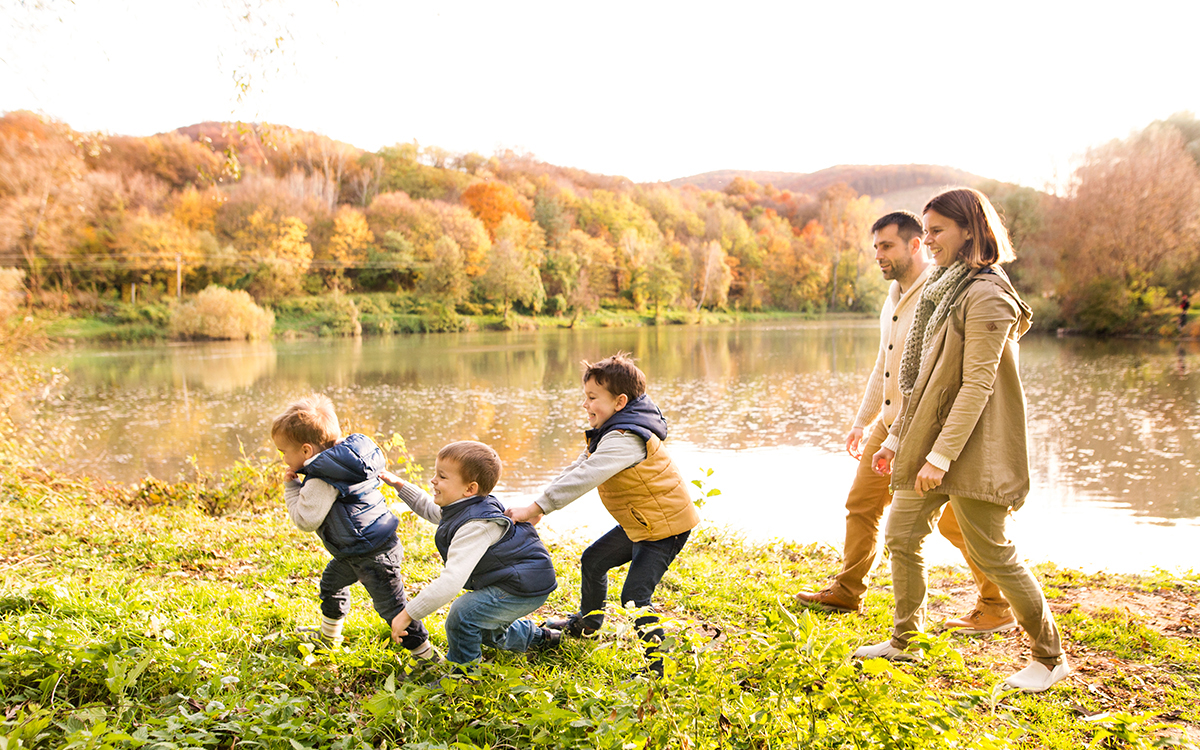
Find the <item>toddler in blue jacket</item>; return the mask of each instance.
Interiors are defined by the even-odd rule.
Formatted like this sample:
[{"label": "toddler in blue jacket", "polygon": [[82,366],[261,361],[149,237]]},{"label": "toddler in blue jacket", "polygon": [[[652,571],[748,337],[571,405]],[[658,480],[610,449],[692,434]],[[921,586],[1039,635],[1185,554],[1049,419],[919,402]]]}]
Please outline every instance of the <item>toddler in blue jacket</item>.
[{"label": "toddler in blue jacket", "polygon": [[[381,494],[379,474],[386,468],[386,457],[369,437],[356,433],[343,438],[331,400],[317,393],[292,403],[272,424],[271,436],[286,465],[284,493],[289,516],[299,529],[316,533],[332,556],[322,575],[319,588],[322,616],[320,638],[327,643],[339,645],[349,605],[349,587],[358,581],[370,594],[376,611],[391,627],[407,606],[401,568],[403,554],[396,532],[398,521]],[[417,659],[438,659],[424,628],[418,622],[397,640]]]}]

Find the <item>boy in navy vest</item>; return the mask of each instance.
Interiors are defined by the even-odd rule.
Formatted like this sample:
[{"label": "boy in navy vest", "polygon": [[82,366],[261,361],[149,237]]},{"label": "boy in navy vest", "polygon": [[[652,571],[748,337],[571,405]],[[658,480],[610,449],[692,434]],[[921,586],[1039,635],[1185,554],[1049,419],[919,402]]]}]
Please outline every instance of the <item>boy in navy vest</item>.
[{"label": "boy in navy vest", "polygon": [[[295,402],[273,421],[271,436],[288,467],[285,473],[285,500],[289,516],[300,530],[315,532],[333,557],[322,574],[319,591],[323,617],[319,635],[324,643],[341,644],[344,620],[349,608],[349,587],[357,581],[366,588],[379,615],[392,626],[407,604],[401,572],[402,550],[396,532],[398,522],[381,495],[379,473],[386,465],[386,458],[376,444],[363,434],[352,434],[342,439],[337,417],[329,397],[315,394]],[[419,624],[397,640],[417,659],[438,659],[425,631]]]},{"label": "boy in navy vest", "polygon": [[438,525],[434,543],[445,564],[442,574],[424,588],[393,621],[393,638],[421,629],[421,620],[449,602],[464,588],[468,591],[455,600],[446,619],[447,660],[460,665],[482,659],[481,645],[516,652],[557,645],[562,634],[520,618],[539,608],[558,584],[549,553],[530,523],[516,523],[504,515],[504,507],[490,493],[499,479],[503,465],[495,451],[486,444],[463,440],[443,447],[437,457],[432,483],[433,497],[393,473],[382,471],[379,478],[397,490],[400,497],[418,516]]}]

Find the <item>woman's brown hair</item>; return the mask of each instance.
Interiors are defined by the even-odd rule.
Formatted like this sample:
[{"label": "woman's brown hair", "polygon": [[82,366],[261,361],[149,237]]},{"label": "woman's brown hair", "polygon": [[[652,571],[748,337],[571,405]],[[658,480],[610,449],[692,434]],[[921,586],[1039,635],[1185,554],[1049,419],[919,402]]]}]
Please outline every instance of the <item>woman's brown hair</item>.
[{"label": "woman's brown hair", "polygon": [[1015,254],[1007,231],[993,206],[984,194],[972,188],[953,188],[936,195],[924,207],[923,214],[933,211],[953,221],[969,233],[970,238],[959,251],[958,258],[971,268],[976,269],[999,263],[1005,263],[1015,260]]}]

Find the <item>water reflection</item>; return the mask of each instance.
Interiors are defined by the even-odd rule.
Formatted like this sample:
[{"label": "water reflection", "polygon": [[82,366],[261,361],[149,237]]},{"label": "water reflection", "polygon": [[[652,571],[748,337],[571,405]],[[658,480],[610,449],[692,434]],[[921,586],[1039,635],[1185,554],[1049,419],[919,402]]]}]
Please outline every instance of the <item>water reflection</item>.
[{"label": "water reflection", "polygon": [[[878,330],[870,320],[853,323],[623,329],[465,334],[263,344],[180,345],[145,349],[75,350],[47,357],[48,363],[65,368],[70,380],[35,416],[60,450],[59,467],[129,481],[146,476],[175,477],[191,455],[205,469],[222,468],[242,453],[273,455],[267,434],[271,418],[292,399],[317,388],[336,403],[345,428],[377,435],[402,434],[418,459],[428,467],[441,444],[456,439],[480,439],[495,446],[507,464],[502,491],[511,499],[533,493],[582,448],[578,379],[581,359],[596,359],[621,349],[633,352],[649,375],[652,395],[669,419],[674,449],[696,466],[720,466],[722,501],[707,510],[711,518],[731,517],[750,533],[775,534],[840,542],[843,499],[855,466],[841,448],[876,353]],[[1034,520],[1041,512],[1109,514],[1106,518],[1137,518],[1194,532],[1200,512],[1200,347],[1159,343],[1029,337],[1023,344],[1021,365],[1029,400],[1034,493],[1019,517]],[[555,525],[607,523],[603,517],[574,512],[555,517]]]}]

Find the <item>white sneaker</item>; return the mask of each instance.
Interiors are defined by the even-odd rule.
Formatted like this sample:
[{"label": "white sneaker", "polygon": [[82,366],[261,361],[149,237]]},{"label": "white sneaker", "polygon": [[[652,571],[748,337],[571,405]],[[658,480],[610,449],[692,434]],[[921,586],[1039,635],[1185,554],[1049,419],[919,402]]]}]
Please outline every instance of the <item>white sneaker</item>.
[{"label": "white sneaker", "polygon": [[908,661],[912,662],[919,661],[923,656],[923,652],[919,650],[910,651],[897,648],[889,640],[873,645],[860,647],[852,654],[856,658],[882,658],[894,661]]},{"label": "white sneaker", "polygon": [[1007,678],[1004,682],[1007,687],[1019,689],[1026,693],[1041,693],[1071,674],[1071,669],[1064,655],[1062,661],[1052,669],[1036,661],[1032,662],[1025,668]]}]

